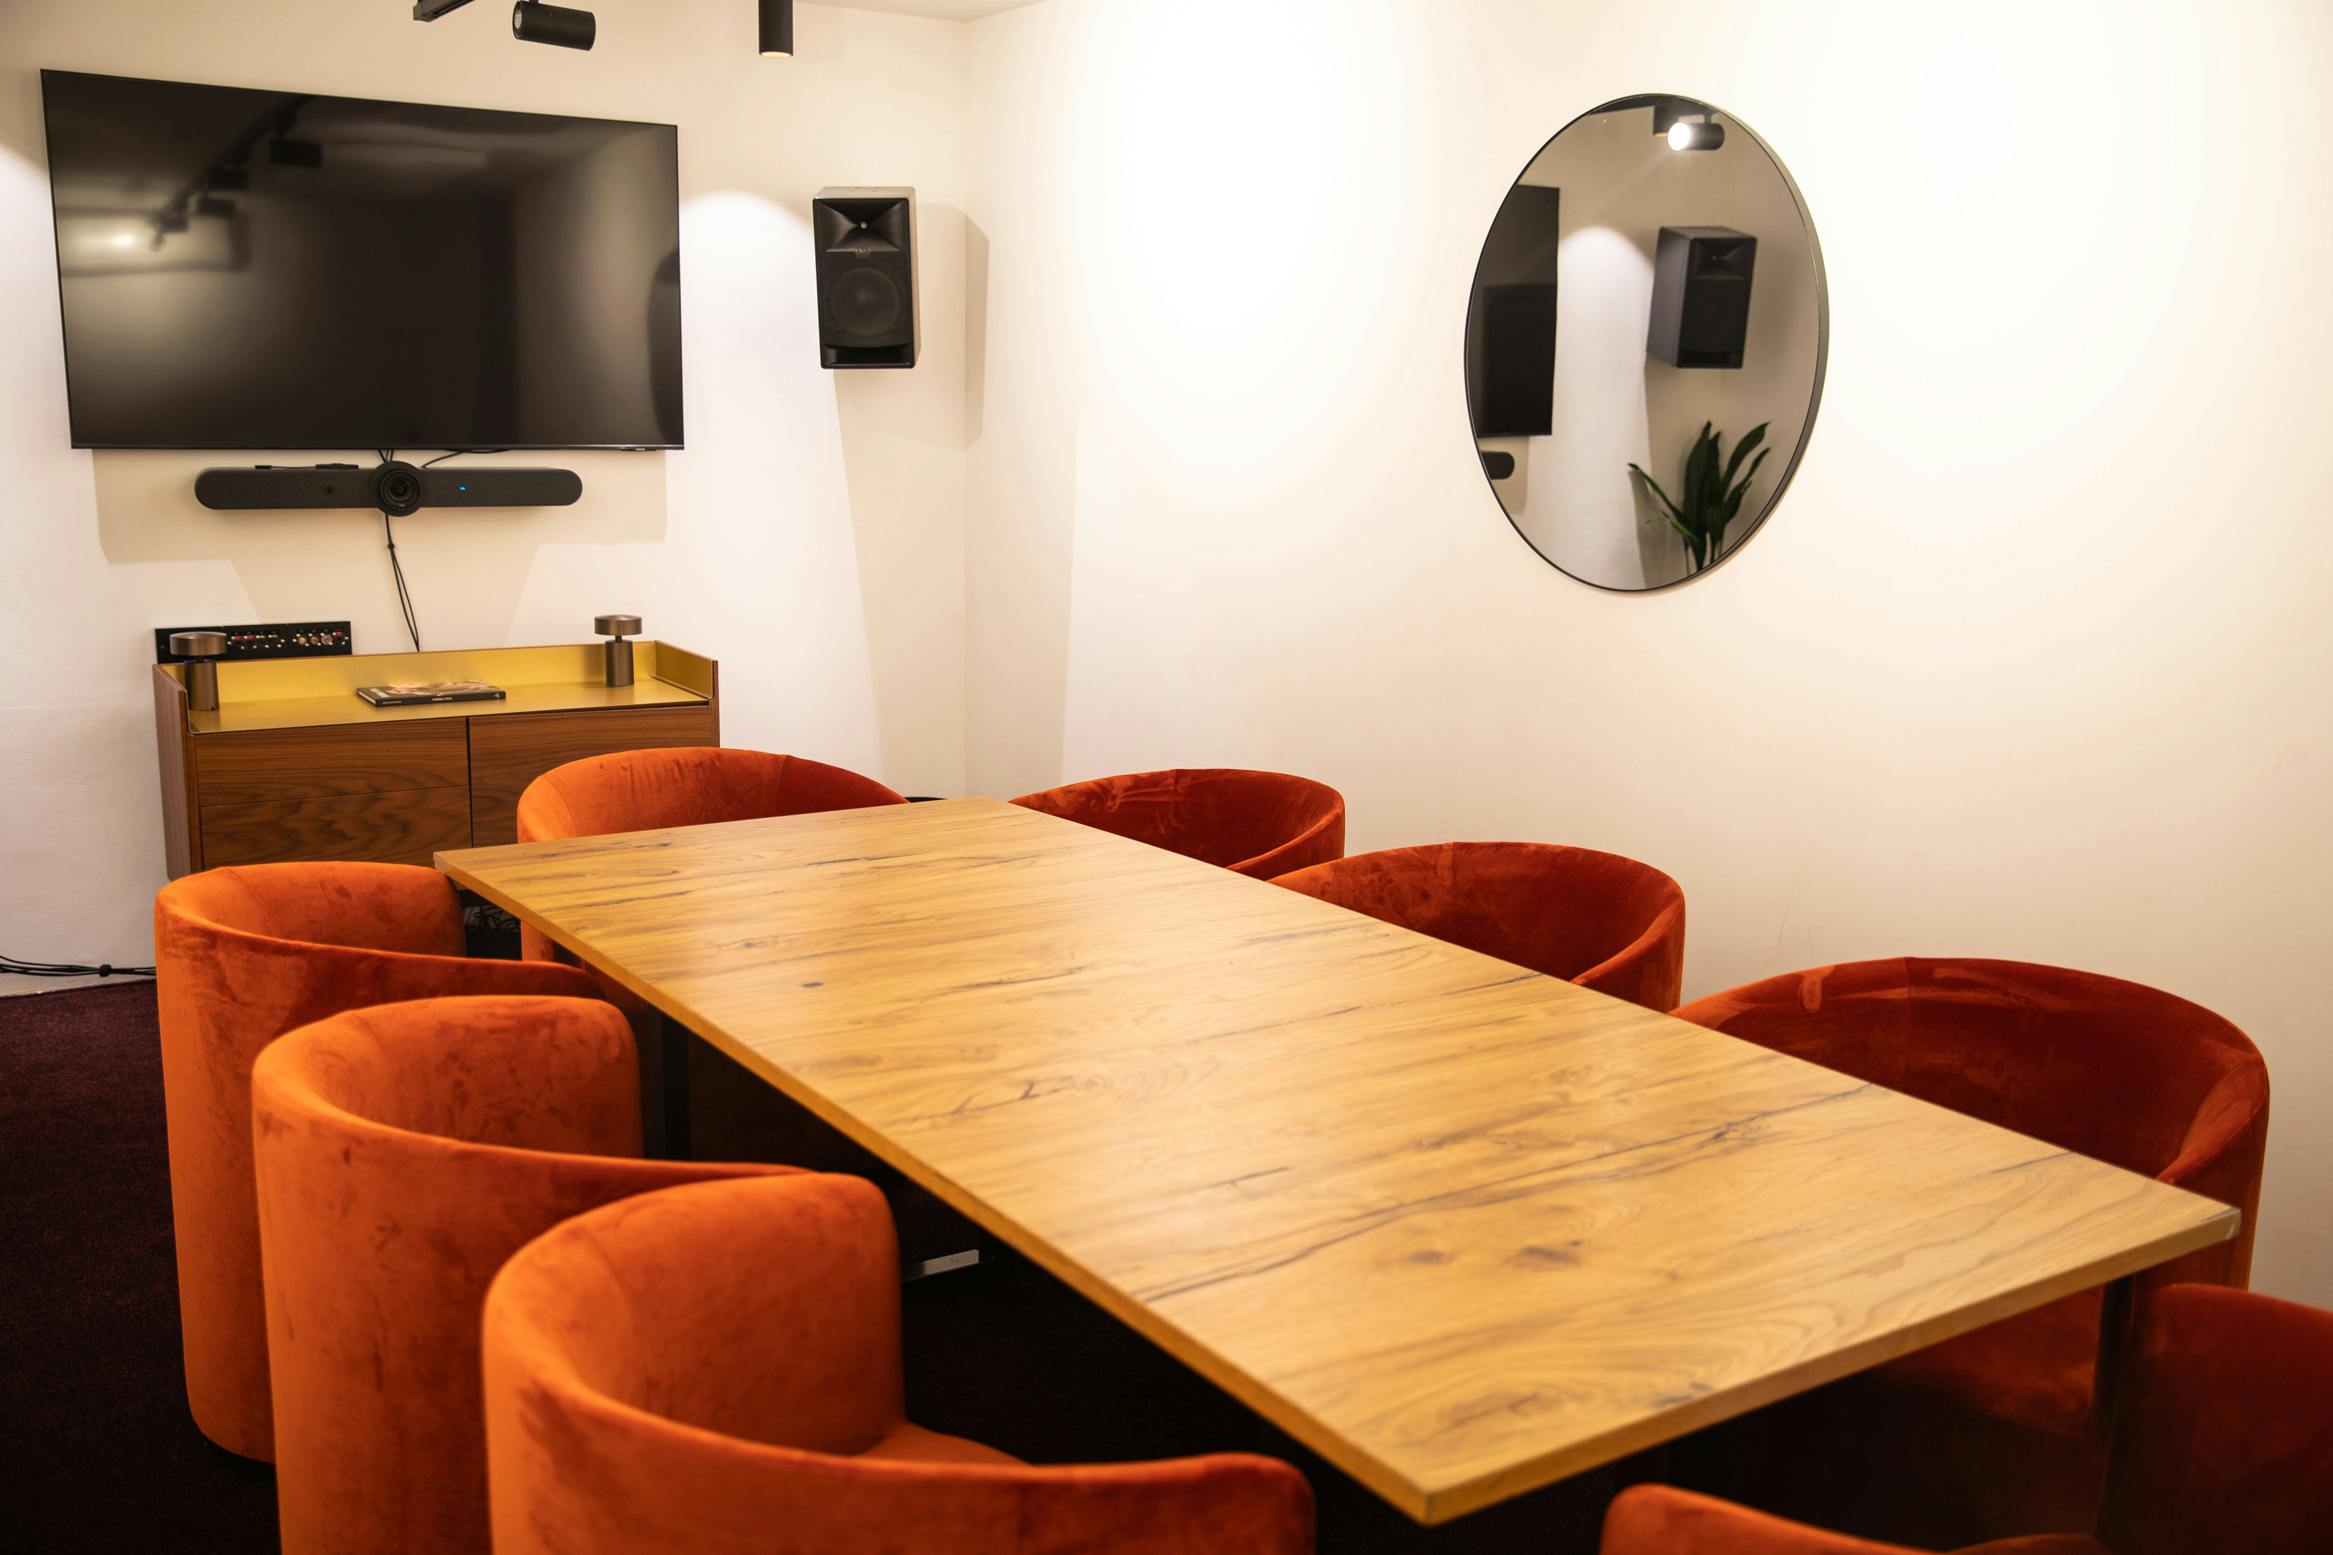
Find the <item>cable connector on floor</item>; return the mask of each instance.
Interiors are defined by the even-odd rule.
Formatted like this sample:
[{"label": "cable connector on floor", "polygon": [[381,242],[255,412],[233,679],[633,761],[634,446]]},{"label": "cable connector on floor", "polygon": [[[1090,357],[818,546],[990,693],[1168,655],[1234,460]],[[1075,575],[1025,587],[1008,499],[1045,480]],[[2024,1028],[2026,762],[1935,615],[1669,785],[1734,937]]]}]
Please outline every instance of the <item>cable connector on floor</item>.
[{"label": "cable connector on floor", "polygon": [[156,968],[131,966],[117,967],[109,963],[87,964],[55,963],[25,961],[0,953],[0,974],[33,977],[64,978],[87,977],[153,977]]}]

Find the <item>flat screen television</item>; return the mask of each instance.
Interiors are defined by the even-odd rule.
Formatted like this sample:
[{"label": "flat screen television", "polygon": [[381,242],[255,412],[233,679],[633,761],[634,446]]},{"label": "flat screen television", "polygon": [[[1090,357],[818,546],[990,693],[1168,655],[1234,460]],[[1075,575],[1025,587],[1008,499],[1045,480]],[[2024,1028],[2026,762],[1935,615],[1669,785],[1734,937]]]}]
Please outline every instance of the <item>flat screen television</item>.
[{"label": "flat screen television", "polygon": [[683,443],[676,129],[660,125],[42,71],[74,447],[283,450],[677,448]]}]

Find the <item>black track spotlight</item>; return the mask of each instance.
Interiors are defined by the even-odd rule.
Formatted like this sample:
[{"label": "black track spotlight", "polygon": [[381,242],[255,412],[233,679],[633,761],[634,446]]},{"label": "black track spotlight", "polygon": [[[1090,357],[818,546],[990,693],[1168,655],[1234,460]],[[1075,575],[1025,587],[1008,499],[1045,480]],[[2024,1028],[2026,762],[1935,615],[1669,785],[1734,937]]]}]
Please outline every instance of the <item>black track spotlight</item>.
[{"label": "black track spotlight", "polygon": [[593,12],[543,3],[539,0],[518,0],[512,11],[513,35],[519,40],[589,51],[596,41],[596,19]]},{"label": "black track spotlight", "polygon": [[759,16],[759,52],[763,57],[790,56],[794,53],[793,0],[758,0]]}]

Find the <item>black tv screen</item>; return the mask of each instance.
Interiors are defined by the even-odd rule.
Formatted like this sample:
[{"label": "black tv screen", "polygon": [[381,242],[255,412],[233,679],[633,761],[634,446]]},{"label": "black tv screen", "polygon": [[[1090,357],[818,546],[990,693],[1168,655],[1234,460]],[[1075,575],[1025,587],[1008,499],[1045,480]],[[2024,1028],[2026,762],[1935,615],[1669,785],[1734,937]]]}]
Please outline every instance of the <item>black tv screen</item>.
[{"label": "black tv screen", "polygon": [[673,448],[683,444],[676,129],[667,126],[43,71],[42,76],[58,251],[72,439],[77,448],[420,449]]}]

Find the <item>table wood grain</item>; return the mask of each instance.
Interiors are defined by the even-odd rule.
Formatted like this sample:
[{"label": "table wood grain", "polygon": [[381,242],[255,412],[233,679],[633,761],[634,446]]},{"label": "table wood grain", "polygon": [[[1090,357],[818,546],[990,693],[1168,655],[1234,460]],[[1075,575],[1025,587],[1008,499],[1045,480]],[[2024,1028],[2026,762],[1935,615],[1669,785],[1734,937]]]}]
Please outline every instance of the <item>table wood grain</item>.
[{"label": "table wood grain", "polygon": [[714,1043],[1420,1521],[1436,1524],[1938,1340],[2232,1236],[2237,1212],[2179,1190],[1838,1074],[1268,885],[994,800],[965,800],[441,854],[440,866]]}]

